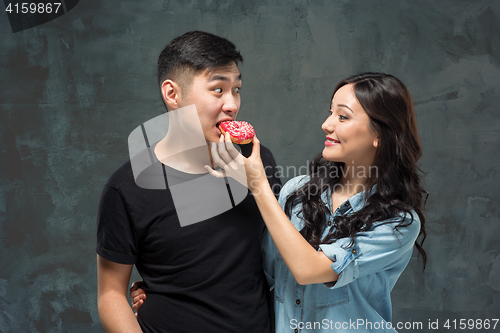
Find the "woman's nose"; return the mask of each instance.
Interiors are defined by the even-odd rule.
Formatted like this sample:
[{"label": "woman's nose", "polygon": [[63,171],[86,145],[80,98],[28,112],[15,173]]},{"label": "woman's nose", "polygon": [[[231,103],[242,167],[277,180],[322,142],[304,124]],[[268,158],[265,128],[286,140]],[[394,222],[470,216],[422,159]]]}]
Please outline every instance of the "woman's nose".
[{"label": "woman's nose", "polygon": [[322,126],[323,131],[328,133],[332,133],[336,130],[335,129],[334,117],[330,115],[323,123]]}]

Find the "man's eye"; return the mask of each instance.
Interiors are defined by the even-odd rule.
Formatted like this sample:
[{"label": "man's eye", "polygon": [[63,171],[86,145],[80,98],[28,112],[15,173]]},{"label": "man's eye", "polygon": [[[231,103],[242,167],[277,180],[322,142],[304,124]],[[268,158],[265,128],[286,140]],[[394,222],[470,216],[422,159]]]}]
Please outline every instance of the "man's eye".
[{"label": "man's eye", "polygon": [[333,111],[329,110],[328,113],[328,117],[332,116],[333,115]]},{"label": "man's eye", "polygon": [[218,88],[214,89],[214,92],[218,93],[222,93],[222,88]]}]

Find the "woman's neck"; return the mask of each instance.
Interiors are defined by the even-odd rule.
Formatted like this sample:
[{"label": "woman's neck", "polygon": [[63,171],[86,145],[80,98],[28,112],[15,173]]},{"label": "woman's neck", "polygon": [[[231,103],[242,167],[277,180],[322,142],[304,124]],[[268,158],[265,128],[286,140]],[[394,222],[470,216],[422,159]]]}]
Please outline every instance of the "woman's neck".
[{"label": "woman's neck", "polygon": [[363,166],[351,164],[350,165],[346,164],[343,170],[341,179],[339,183],[335,188],[334,193],[343,197],[346,199],[356,194],[366,190],[367,185],[368,181],[372,176],[373,166]]}]

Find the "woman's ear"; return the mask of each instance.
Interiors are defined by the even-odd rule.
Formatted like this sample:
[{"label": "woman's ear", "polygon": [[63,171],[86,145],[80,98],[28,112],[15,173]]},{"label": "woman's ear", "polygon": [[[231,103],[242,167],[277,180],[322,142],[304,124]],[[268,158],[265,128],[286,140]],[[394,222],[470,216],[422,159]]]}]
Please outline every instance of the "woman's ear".
[{"label": "woman's ear", "polygon": [[161,89],[162,97],[164,100],[168,110],[171,110],[179,108],[179,105],[181,97],[181,89],[179,85],[175,82],[169,79],[166,79],[162,84]]},{"label": "woman's ear", "polygon": [[375,138],[373,142],[373,145],[376,149],[378,146],[379,142],[379,138],[378,136],[376,137]]}]

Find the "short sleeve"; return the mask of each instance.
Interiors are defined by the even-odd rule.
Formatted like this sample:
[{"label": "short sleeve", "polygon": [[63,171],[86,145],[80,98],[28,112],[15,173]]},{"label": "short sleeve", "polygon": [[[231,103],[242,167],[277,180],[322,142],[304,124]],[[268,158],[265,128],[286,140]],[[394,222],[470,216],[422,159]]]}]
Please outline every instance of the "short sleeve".
[{"label": "short sleeve", "polygon": [[[420,223],[417,214],[413,213],[414,218],[410,226],[395,228],[403,219],[403,216],[382,222],[375,223],[370,231],[361,232],[356,235],[354,245],[349,249],[351,238],[345,238],[339,239],[331,244],[320,244],[320,250],[334,262],[330,266],[340,277],[334,285],[328,284],[325,286],[333,288],[338,288],[348,284],[361,277],[371,274],[387,270],[399,265],[406,265],[408,258],[412,251],[414,243],[420,231]],[[411,216],[406,215],[406,219],[411,219]]]},{"label": "short sleeve", "polygon": [[97,224],[97,241],[96,252],[102,257],[113,262],[124,264],[135,264],[137,257],[137,236],[128,212],[123,198],[118,190],[109,186],[105,186],[102,193],[98,209]]}]

